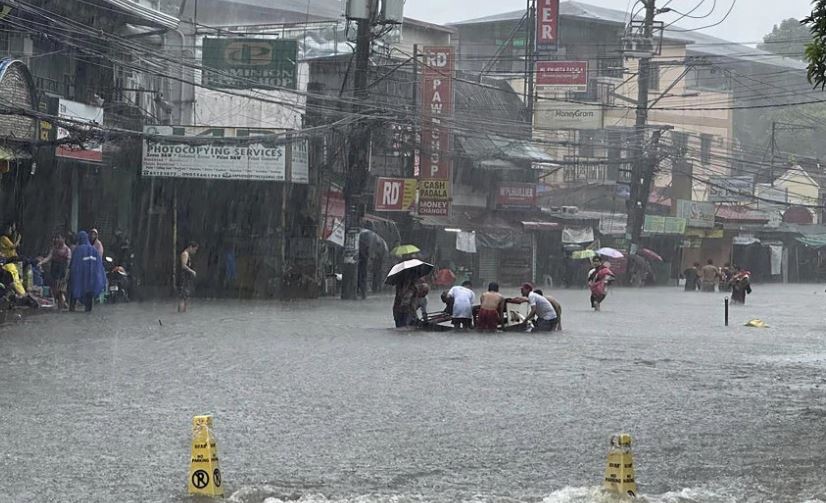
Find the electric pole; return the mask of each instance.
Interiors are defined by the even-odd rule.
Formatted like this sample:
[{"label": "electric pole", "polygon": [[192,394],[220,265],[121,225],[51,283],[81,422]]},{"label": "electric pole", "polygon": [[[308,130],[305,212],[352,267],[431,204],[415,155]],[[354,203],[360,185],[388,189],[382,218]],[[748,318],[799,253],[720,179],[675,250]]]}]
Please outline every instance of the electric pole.
[{"label": "electric pole", "polygon": [[[627,225],[626,238],[630,238],[629,249],[630,253],[636,253],[640,242],[644,221],[644,213],[650,190],[650,181],[653,177],[653,171],[656,165],[656,153],[653,158],[646,154],[646,129],[648,116],[650,63],[651,53],[647,53],[639,59],[638,72],[638,92],[635,127],[635,136],[631,180],[630,195],[627,206]],[[641,0],[645,6],[645,15],[643,27],[643,37],[645,41],[653,41],[653,27],[656,10],[655,0]]]},{"label": "electric pole", "polygon": [[532,128],[535,95],[534,95],[535,63],[537,59],[536,40],[536,36],[535,32],[536,26],[536,0],[527,0],[527,29],[525,49],[525,68],[524,101],[526,106],[528,121]]},{"label": "electric pole", "polygon": [[[347,300],[358,299],[358,281],[359,251],[358,240],[360,229],[360,222],[364,212],[364,195],[365,184],[368,177],[370,138],[369,126],[362,119],[353,125],[348,140],[348,153],[344,194],[346,208],[345,225],[346,231],[342,277],[341,298]],[[377,0],[371,0],[368,18],[357,18],[357,36],[355,54],[354,99],[353,113],[361,113],[367,96],[367,89],[370,53],[372,44],[372,24],[377,12]]]}]

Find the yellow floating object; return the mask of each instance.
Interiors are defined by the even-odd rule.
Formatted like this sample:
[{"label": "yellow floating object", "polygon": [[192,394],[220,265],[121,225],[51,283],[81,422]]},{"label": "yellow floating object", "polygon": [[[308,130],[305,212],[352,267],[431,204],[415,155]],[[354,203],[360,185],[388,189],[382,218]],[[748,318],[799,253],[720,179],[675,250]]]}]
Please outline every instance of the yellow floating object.
[{"label": "yellow floating object", "polygon": [[746,323],[745,326],[749,327],[758,328],[768,328],[768,326],[764,321],[757,319],[753,320],[751,320]]},{"label": "yellow floating object", "polygon": [[612,436],[611,441],[611,449],[608,456],[603,487],[606,490],[621,495],[625,495],[635,497],[637,493],[637,485],[635,479],[635,474],[633,456],[631,449],[632,439],[630,435],[626,433]]},{"label": "yellow floating object", "polygon": [[218,456],[217,444],[212,432],[212,416],[206,415],[193,417],[191,459],[188,481],[189,494],[196,494],[222,498],[224,494]]}]

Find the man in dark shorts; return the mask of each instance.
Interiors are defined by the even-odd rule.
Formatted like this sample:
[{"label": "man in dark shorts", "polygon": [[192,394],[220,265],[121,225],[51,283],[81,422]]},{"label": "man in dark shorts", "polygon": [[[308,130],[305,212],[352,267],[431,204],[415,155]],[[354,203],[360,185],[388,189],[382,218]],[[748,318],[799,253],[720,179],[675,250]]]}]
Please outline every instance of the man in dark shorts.
[{"label": "man in dark shorts", "polygon": [[179,295],[178,312],[183,313],[187,311],[190,297],[194,291],[195,281],[197,275],[191,264],[191,256],[197,253],[199,246],[197,242],[191,241],[187,246],[180,254],[181,280],[180,278]]}]

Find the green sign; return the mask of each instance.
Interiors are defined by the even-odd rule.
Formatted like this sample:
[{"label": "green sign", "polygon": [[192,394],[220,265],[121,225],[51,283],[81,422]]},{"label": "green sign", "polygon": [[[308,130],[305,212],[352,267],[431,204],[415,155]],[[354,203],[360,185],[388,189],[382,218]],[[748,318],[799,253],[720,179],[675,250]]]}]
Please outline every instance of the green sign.
[{"label": "green sign", "polygon": [[680,218],[664,216],[650,215],[645,216],[643,231],[648,234],[685,234],[686,221],[684,218]]},{"label": "green sign", "polygon": [[298,41],[279,39],[225,38],[205,38],[203,42],[202,59],[204,70],[202,74],[202,84],[207,87],[240,89],[261,88],[267,89],[278,88],[297,89],[296,66],[298,51]]}]

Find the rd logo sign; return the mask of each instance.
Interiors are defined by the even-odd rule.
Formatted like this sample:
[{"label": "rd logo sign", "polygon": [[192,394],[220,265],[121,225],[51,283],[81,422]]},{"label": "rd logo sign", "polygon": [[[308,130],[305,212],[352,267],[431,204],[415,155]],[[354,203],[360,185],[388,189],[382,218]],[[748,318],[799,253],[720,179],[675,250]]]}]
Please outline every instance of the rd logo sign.
[{"label": "rd logo sign", "polygon": [[416,179],[392,178],[378,178],[375,193],[375,198],[374,202],[376,211],[408,211],[411,207],[415,199],[416,189]]}]

